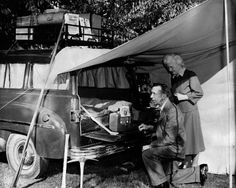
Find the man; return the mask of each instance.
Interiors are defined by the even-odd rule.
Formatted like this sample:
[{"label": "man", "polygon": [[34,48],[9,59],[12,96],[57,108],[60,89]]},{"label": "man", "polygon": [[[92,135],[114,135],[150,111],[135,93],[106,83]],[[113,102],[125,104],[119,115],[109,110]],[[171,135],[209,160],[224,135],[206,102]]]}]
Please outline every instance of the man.
[{"label": "man", "polygon": [[197,165],[198,161],[198,156],[199,152],[205,151],[203,136],[201,128],[200,119],[197,103],[203,96],[203,92],[200,83],[196,74],[192,71],[186,69],[182,58],[178,55],[174,54],[169,54],[164,57],[163,61],[163,65],[171,75],[172,91],[175,97],[175,103],[180,109],[184,116],[184,125],[186,132],[185,161],[182,165],[188,167],[192,166]]},{"label": "man", "polygon": [[[199,182],[203,185],[207,176],[206,174],[208,169],[207,165],[201,165],[197,167],[188,168],[184,169],[178,169],[176,160],[180,160],[184,158],[185,134],[183,123],[183,117],[181,112],[178,107],[171,103],[169,99],[169,93],[167,86],[161,84],[157,84],[152,87],[151,94],[151,100],[152,106],[160,109],[160,116],[154,123],[149,125],[145,124],[141,124],[139,127],[139,131],[151,131],[153,134],[152,138],[152,142],[148,146],[144,146],[142,155],[143,161],[149,176],[152,186],[159,187],[164,187],[169,186],[169,181],[173,186],[177,186],[178,184]],[[170,164],[174,164],[172,169],[169,168]]]}]

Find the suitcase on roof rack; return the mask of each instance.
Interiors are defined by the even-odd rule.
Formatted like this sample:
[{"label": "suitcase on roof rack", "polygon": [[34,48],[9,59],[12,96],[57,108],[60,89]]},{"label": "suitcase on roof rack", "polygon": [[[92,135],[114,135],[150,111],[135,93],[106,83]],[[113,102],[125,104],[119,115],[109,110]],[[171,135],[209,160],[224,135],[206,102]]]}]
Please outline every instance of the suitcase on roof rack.
[{"label": "suitcase on roof rack", "polygon": [[33,26],[37,25],[37,16],[35,15],[29,15],[31,16],[27,16],[17,17],[16,22],[16,26],[18,27],[22,27]]},{"label": "suitcase on roof rack", "polygon": [[63,21],[64,20],[64,16],[65,12],[63,11],[61,12],[55,12],[49,13],[39,14],[37,18],[38,24],[40,25],[55,24],[61,24]]}]

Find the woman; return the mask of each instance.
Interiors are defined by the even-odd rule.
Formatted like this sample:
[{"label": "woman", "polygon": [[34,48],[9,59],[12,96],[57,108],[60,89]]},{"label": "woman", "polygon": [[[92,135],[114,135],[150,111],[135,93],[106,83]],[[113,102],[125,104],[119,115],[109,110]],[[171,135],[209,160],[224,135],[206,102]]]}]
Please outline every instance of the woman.
[{"label": "woman", "polygon": [[194,72],[185,68],[182,57],[175,54],[170,54],[165,56],[163,60],[163,64],[172,77],[171,81],[173,94],[175,97],[175,103],[178,105],[184,116],[184,124],[186,131],[186,138],[187,136],[186,143],[185,154],[186,156],[184,164],[183,162],[184,167],[191,167],[193,164],[196,165],[198,157],[197,156],[200,152],[205,150],[204,142],[201,128],[200,119],[199,113],[197,105],[198,100],[202,98],[203,92],[199,80],[197,76]]}]

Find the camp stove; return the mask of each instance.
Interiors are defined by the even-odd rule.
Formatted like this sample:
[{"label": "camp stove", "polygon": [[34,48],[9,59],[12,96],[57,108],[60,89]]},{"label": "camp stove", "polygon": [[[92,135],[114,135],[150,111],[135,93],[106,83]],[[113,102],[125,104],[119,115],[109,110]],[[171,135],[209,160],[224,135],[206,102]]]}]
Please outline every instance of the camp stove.
[{"label": "camp stove", "polygon": [[125,132],[131,130],[133,128],[131,124],[131,118],[130,107],[128,106],[121,106],[118,112],[114,112],[109,115],[109,129],[116,132]]}]

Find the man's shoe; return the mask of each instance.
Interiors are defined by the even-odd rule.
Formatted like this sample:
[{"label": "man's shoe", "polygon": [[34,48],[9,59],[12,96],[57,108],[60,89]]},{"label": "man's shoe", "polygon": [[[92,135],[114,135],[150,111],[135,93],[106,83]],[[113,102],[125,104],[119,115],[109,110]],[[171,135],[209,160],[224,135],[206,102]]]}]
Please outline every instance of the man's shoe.
[{"label": "man's shoe", "polygon": [[129,173],[133,170],[134,170],[135,166],[136,165],[132,162],[128,161],[128,162],[123,163],[120,168],[121,172],[122,170],[123,172],[128,174]]},{"label": "man's shoe", "polygon": [[208,165],[206,164],[201,164],[200,167],[200,184],[203,186],[204,185],[207,178],[208,169]]},{"label": "man's shoe", "polygon": [[169,182],[164,182],[163,184],[163,188],[169,188]]},{"label": "man's shoe", "polygon": [[169,188],[169,183],[168,182],[164,182],[164,183],[157,186],[152,187],[154,188]]},{"label": "man's shoe", "polygon": [[163,188],[162,183],[161,185],[151,187],[154,188]]}]

